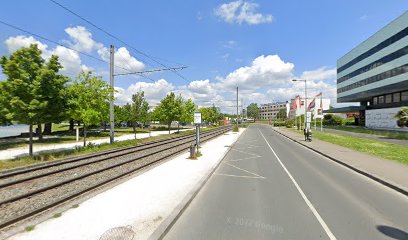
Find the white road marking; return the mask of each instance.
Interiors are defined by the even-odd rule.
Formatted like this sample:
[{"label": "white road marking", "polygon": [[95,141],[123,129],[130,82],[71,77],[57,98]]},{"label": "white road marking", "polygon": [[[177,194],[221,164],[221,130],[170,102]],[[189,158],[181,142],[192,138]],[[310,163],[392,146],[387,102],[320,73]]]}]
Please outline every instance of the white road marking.
[{"label": "white road marking", "polygon": [[233,162],[247,160],[252,159],[259,158],[262,156],[254,156],[252,157],[238,159],[228,160],[224,161],[226,162]]},{"label": "white road marking", "polygon": [[312,204],[291,174],[287,169],[275,152],[273,148],[272,148],[267,140],[258,127],[258,130],[265,141],[276,158],[295,186],[306,203],[318,221],[325,231],[328,236],[331,240],[335,240],[337,239],[331,231],[330,229],[317,211]]},{"label": "white road marking", "polygon": [[237,169],[248,173],[256,176],[260,178],[266,178],[257,174],[244,169],[238,167],[232,164],[224,162],[226,163],[223,164],[226,164],[232,167]]},{"label": "white road marking", "polygon": [[214,175],[225,176],[234,177],[243,178],[247,178],[260,179],[261,177],[261,179],[264,177],[249,176],[245,176],[235,175],[220,173],[214,173]]},{"label": "white road marking", "polygon": [[247,148],[256,147],[260,147],[262,146],[258,146],[246,143],[236,143],[241,145],[250,146]]},{"label": "white road marking", "polygon": [[252,153],[241,151],[235,148],[231,148],[231,150],[239,152],[250,155],[255,156],[259,156],[257,155]]}]

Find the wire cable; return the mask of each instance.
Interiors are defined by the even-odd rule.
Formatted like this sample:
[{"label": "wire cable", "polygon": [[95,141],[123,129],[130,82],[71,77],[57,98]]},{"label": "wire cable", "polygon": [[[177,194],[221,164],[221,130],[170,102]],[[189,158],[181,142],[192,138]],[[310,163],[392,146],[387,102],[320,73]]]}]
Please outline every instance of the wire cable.
[{"label": "wire cable", "polygon": [[[84,52],[79,51],[63,44],[57,42],[48,38],[29,31],[16,26],[6,22],[0,20],[0,23],[4,25],[17,30],[36,37],[43,40],[54,44],[68,49],[88,57],[101,62],[105,63],[110,64],[109,62],[102,59],[89,54]],[[117,65],[113,65],[118,68],[119,68],[128,72],[132,72],[132,71],[123,67]],[[149,78],[143,74],[138,74],[138,75],[150,80],[154,82],[155,81],[150,78]]]},{"label": "wire cable", "polygon": [[[170,67],[162,63],[145,53],[137,49],[131,45],[122,40],[116,36],[110,33],[104,29],[93,23],[89,20],[84,17],[83,17],[60,3],[54,0],[49,0],[53,3],[60,7],[79,18],[104,33],[116,40],[127,46],[142,55],[146,57],[165,68],[169,68]],[[189,82],[186,78],[177,71],[176,70],[172,70],[174,73],[180,77],[188,82]]]}]

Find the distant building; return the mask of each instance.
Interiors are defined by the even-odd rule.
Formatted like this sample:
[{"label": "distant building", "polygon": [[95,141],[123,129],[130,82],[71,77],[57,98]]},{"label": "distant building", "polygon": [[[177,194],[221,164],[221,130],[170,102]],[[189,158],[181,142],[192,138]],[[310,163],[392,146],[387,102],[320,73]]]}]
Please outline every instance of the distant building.
[{"label": "distant building", "polygon": [[398,111],[401,106],[408,106],[408,10],[406,12],[383,28],[342,57],[337,62],[337,102],[341,103],[348,102],[359,102],[360,106],[352,109],[342,108],[330,110],[329,112],[338,112],[356,110],[360,112],[361,120],[367,127],[378,128],[397,128],[396,121],[393,117]]},{"label": "distant building", "polygon": [[[288,102],[287,108],[288,116],[289,119],[294,119],[296,115],[297,116],[304,115],[305,111],[304,97],[299,99],[300,100],[292,99]],[[318,114],[318,109],[320,109],[320,98],[316,98],[315,101],[315,106],[311,113],[315,116],[319,115]],[[323,111],[330,109],[330,99],[326,98],[322,98],[322,107]],[[308,98],[307,102],[308,106],[314,98]],[[293,106],[297,107],[293,109]],[[296,106],[294,102],[296,101]]]},{"label": "distant building", "polygon": [[273,103],[261,104],[259,108],[260,112],[260,119],[263,120],[275,120],[277,115],[281,109],[284,109],[286,113],[287,111],[287,106],[286,108],[287,103],[285,102],[275,102],[277,103]]}]

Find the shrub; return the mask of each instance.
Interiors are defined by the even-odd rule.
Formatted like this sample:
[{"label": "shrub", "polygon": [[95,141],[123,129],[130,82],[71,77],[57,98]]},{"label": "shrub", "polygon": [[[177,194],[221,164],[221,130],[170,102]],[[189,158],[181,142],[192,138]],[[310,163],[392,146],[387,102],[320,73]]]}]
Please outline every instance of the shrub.
[{"label": "shrub", "polygon": [[238,126],[235,125],[233,128],[233,132],[239,132],[239,130]]},{"label": "shrub", "polygon": [[339,116],[334,115],[330,114],[325,114],[327,115],[324,115],[323,123],[324,125],[335,126],[343,126],[345,121],[344,120],[344,119]]}]

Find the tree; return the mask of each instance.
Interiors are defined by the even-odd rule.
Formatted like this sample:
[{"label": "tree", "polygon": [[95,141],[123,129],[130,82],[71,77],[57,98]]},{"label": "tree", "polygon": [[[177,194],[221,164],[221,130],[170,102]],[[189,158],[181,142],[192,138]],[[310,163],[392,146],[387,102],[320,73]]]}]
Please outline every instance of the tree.
[{"label": "tree", "polygon": [[277,119],[282,121],[286,120],[287,116],[286,111],[286,109],[282,109],[284,108],[280,109],[276,116]]},{"label": "tree", "polygon": [[[41,69],[39,78],[41,78],[40,85],[37,94],[40,102],[47,105],[42,109],[41,118],[42,116],[41,122],[47,123],[45,125],[44,134],[51,134],[51,129],[52,123],[58,123],[66,119],[66,107],[67,103],[66,94],[66,83],[69,82],[69,78],[58,73],[62,66],[58,61],[58,56],[51,56],[51,57],[44,67]],[[39,130],[38,133],[40,137],[42,137],[41,128],[41,124],[38,125]]]},{"label": "tree", "polygon": [[168,125],[169,135],[170,133],[171,122],[178,120],[182,114],[182,99],[183,98],[179,97],[176,98],[175,94],[172,92],[169,94],[163,99],[161,101],[154,111],[154,116],[161,122],[167,125]]},{"label": "tree", "polygon": [[0,124],[6,125],[10,125],[12,124],[8,107],[9,98],[8,93],[5,88],[6,87],[5,84],[7,84],[3,81],[0,81],[0,120]]},{"label": "tree", "polygon": [[256,103],[251,103],[251,104],[247,106],[247,113],[248,117],[254,119],[254,120],[258,118],[259,116],[259,108]]},{"label": "tree", "polygon": [[183,101],[182,106],[182,112],[179,122],[183,122],[190,123],[194,121],[194,113],[197,107],[191,99],[186,100],[188,101]]},{"label": "tree", "polygon": [[136,139],[136,131],[137,123],[140,122],[145,122],[147,119],[149,107],[148,103],[144,97],[144,91],[140,91],[135,94],[132,95],[132,102],[128,108],[127,110],[129,111],[127,116],[129,117],[128,119],[132,124],[133,131]]},{"label": "tree", "polygon": [[202,120],[209,123],[216,124],[222,115],[220,115],[219,111],[218,107],[217,109],[214,105],[211,107],[204,107],[199,109],[199,110],[202,114]]},{"label": "tree", "polygon": [[27,48],[21,48],[10,55],[10,57],[3,56],[0,63],[7,78],[1,85],[2,95],[7,97],[7,101],[2,100],[2,112],[7,114],[5,118],[29,125],[29,155],[32,156],[33,152],[33,125],[41,124],[44,120],[43,114],[46,108],[50,106],[50,102],[44,101],[43,90],[44,85],[43,81],[49,80],[49,74],[53,71],[58,71],[57,69],[50,67],[58,64],[56,57],[51,57],[50,61],[45,66],[45,61],[41,56],[41,52],[36,44],[32,44]]},{"label": "tree", "polygon": [[79,120],[83,123],[84,127],[84,146],[86,146],[86,142],[87,128],[92,125],[97,124],[104,118],[106,102],[111,101],[111,92],[114,91],[100,76],[95,76],[90,72],[86,73],[82,71],[77,77],[72,84],[68,85],[69,97],[68,103],[70,107],[70,114],[73,119]]},{"label": "tree", "polygon": [[401,107],[401,108],[394,116],[397,120],[397,125],[400,127],[407,126],[408,128],[408,107]]}]

